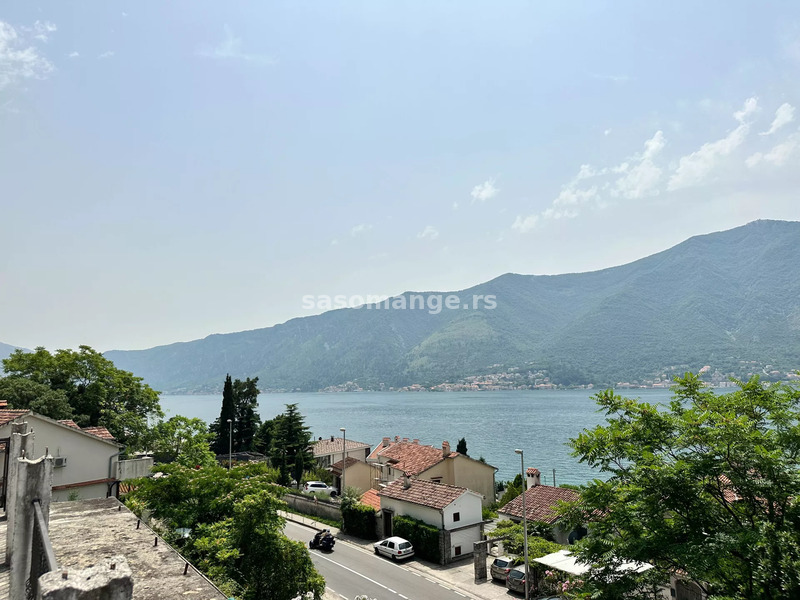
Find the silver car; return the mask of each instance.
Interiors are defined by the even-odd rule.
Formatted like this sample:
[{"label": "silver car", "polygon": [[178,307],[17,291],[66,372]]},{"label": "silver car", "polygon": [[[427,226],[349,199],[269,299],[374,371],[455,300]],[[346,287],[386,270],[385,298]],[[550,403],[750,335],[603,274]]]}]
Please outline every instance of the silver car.
[{"label": "silver car", "polygon": [[524,568],[516,567],[509,572],[506,581],[506,585],[507,589],[515,592],[525,594],[525,573]]},{"label": "silver car", "polygon": [[374,548],[375,554],[388,556],[393,560],[404,559],[413,556],[414,552],[412,544],[408,541],[402,538],[394,536],[375,543]]},{"label": "silver car", "polygon": [[491,578],[501,581],[505,583],[508,574],[513,567],[513,559],[504,556],[495,558],[490,567]]}]

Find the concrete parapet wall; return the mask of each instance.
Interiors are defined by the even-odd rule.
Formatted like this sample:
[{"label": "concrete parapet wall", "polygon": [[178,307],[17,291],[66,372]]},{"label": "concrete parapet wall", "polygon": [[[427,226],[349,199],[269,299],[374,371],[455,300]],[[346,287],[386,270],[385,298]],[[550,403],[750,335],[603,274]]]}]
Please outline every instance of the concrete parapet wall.
[{"label": "concrete parapet wall", "polygon": [[114,556],[102,561],[97,565],[81,570],[63,570],[47,573],[39,579],[40,590],[36,600],[130,600],[133,595],[133,579],[131,571],[126,560],[123,556]]},{"label": "concrete parapet wall", "polygon": [[121,481],[149,476],[154,463],[154,457],[143,457],[145,458],[132,459],[119,461],[117,464],[117,479]]},{"label": "concrete parapet wall", "polygon": [[315,500],[314,498],[291,494],[285,494],[282,499],[293,509],[303,514],[325,518],[333,520],[342,520],[341,510],[338,505],[322,500]]}]

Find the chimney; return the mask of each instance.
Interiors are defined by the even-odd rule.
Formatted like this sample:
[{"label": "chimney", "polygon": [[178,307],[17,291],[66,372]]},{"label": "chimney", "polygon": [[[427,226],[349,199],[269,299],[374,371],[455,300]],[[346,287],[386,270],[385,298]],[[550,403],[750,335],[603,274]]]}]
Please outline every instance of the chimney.
[{"label": "chimney", "polygon": [[535,468],[528,468],[526,471],[526,489],[529,489],[541,485],[541,478],[540,471]]},{"label": "chimney", "polygon": [[404,489],[409,489],[411,486],[411,481],[408,473],[404,471],[404,483],[403,485]]},{"label": "chimney", "polygon": [[419,439],[415,439],[417,438],[413,439],[413,444],[417,444],[418,446],[419,442]]},{"label": "chimney", "polygon": [[400,441],[400,436],[398,436],[396,435],[394,439],[395,443],[399,443]]},{"label": "chimney", "polygon": [[330,436],[330,441],[333,442],[334,442],[334,438],[335,439],[333,435]]},{"label": "chimney", "polygon": [[409,438],[405,437],[401,439],[403,440],[402,441],[406,443],[409,442]]},{"label": "chimney", "polygon": [[450,445],[448,441],[443,441],[442,446],[442,453],[445,458],[449,456],[451,452]]},{"label": "chimney", "polygon": [[390,441],[390,437],[383,437],[382,440],[382,447],[386,447],[389,446]]}]

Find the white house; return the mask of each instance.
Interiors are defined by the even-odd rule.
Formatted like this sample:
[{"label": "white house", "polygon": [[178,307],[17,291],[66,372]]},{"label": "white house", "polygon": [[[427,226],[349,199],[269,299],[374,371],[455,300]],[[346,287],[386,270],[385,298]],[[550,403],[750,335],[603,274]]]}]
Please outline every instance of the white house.
[{"label": "white house", "polygon": [[406,477],[394,481],[378,492],[384,523],[384,533],[391,535],[391,518],[402,515],[418,519],[440,529],[440,547],[442,563],[446,564],[457,558],[473,554],[473,543],[482,539],[482,496],[466,488]]},{"label": "white house", "polygon": [[[71,421],[57,421],[27,410],[16,410],[2,409],[0,413],[0,439],[9,438],[12,423],[27,422],[28,430],[33,432],[33,456],[43,455],[46,450],[55,458],[53,473],[53,502],[74,499],[104,498],[115,491],[112,485],[117,482],[117,464],[122,445],[116,442],[105,427],[92,427],[81,429]],[[5,465],[3,460],[0,469]]]}]

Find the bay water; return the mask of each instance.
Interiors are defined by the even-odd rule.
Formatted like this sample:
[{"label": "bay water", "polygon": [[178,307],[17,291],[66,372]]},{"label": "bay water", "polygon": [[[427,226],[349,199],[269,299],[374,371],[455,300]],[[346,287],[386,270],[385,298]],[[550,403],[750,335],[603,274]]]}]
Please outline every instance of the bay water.
[{"label": "bay water", "polygon": [[[571,456],[567,442],[583,430],[604,422],[604,416],[598,412],[592,390],[521,390],[515,391],[459,392],[369,392],[260,394],[258,411],[264,421],[284,412],[286,404],[296,403],[315,439],[333,436],[341,437],[340,427],[345,427],[347,439],[363,442],[375,448],[386,435],[420,439],[420,443],[439,447],[446,439],[454,451],[459,438],[466,438],[469,457],[482,458],[497,468],[496,481],[512,480],[520,470],[520,458],[513,450],[524,450],[525,467],[536,467],[542,472],[543,482],[552,485],[553,468],[557,483],[581,484],[601,475]],[[222,399],[220,395],[161,395],[161,405],[168,417],[176,415],[201,418],[209,424],[219,416]],[[667,403],[672,395],[671,390],[661,389],[619,390],[622,395],[653,403]]]}]

